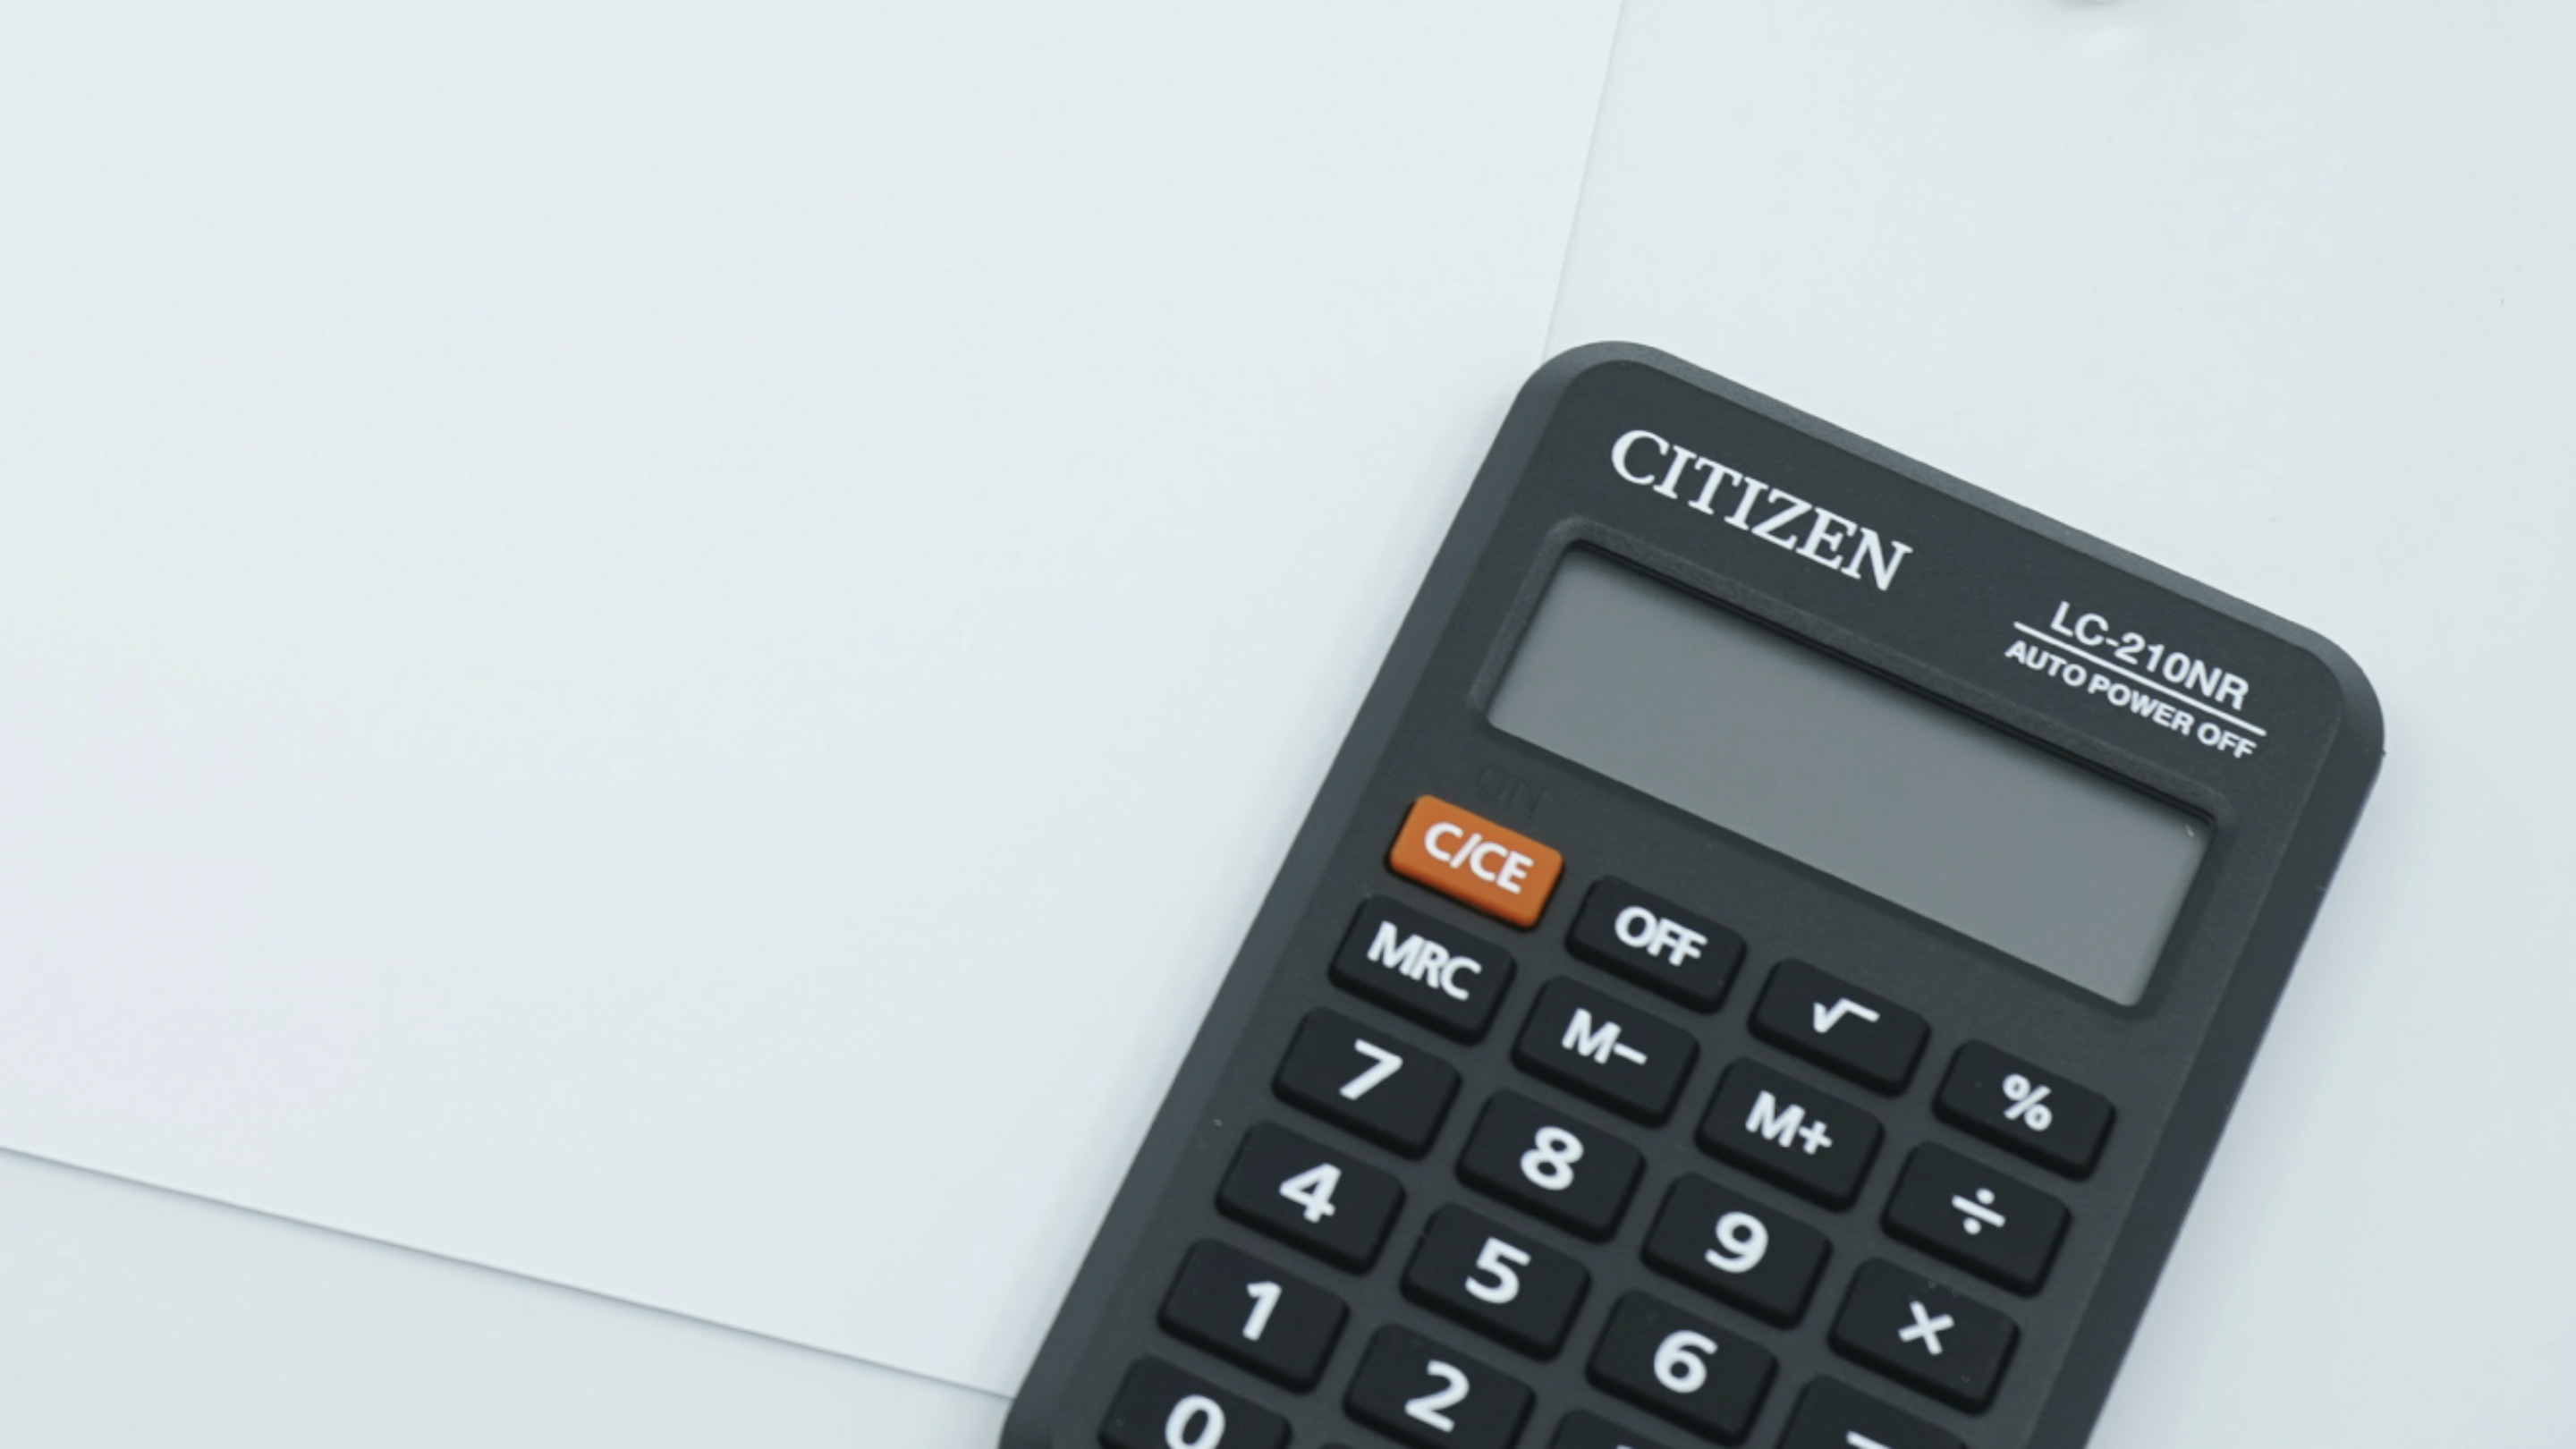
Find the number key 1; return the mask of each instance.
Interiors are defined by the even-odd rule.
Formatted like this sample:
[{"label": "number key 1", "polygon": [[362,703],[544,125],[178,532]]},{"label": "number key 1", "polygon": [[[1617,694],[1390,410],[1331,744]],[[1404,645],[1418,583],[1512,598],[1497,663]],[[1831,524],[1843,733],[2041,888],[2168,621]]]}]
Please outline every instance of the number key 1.
[{"label": "number key 1", "polygon": [[1317,1382],[1348,1315],[1346,1305],[1335,1295],[1220,1242],[1202,1241],[1191,1249],[1162,1308],[1161,1323],[1176,1335],[1293,1389],[1306,1390]]}]

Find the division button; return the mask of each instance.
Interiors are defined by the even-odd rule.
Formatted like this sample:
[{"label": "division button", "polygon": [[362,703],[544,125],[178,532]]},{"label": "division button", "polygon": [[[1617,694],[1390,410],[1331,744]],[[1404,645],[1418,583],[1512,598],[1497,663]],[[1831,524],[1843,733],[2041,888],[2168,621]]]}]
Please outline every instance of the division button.
[{"label": "division button", "polygon": [[1643,1293],[1632,1292],[1619,1299],[1587,1371],[1594,1384],[1694,1432],[1730,1444],[1741,1443],[1749,1431],[1777,1368],[1774,1357],[1747,1339]]},{"label": "division button", "polygon": [[1341,1268],[1360,1273],[1373,1266],[1403,1201],[1403,1190],[1394,1176],[1363,1162],[1353,1153],[1321,1145],[1279,1126],[1258,1123],[1248,1133],[1220,1187],[1217,1204],[1225,1214]]},{"label": "division button", "polygon": [[1886,1210],[1883,1223],[1890,1234],[2015,1291],[2032,1294],[2042,1285],[2069,1221],[2068,1209],[2058,1200],[1938,1145],[1925,1145],[1911,1155]]},{"label": "division button", "polygon": [[2062,1174],[2081,1179],[2092,1171],[2115,1116],[2110,1102],[2101,1095],[1983,1043],[1970,1043],[1960,1049],[1935,1099],[1935,1110],[1944,1120]]},{"label": "division button", "polygon": [[1317,1382],[1348,1315],[1345,1303],[1327,1290],[1274,1268],[1226,1244],[1205,1240],[1192,1247],[1161,1309],[1160,1323],[1173,1334],[1295,1390],[1309,1389]]},{"label": "division button", "polygon": [[1849,985],[1811,965],[1785,960],[1775,969],[1753,1013],[1751,1027],[1762,1039],[1878,1091],[1893,1094],[1906,1086],[1929,1034],[1924,1018],[1879,996]]},{"label": "division button", "polygon": [[1618,1427],[1590,1412],[1578,1410],[1568,1415],[1561,1423],[1554,1437],[1548,1441],[1548,1449],[1665,1449],[1661,1443]]},{"label": "division button", "polygon": [[1701,1011],[1712,1011],[1722,1002],[1745,951],[1743,939],[1725,927],[1621,880],[1606,877],[1590,890],[1568,935],[1568,947],[1575,955]]},{"label": "division button", "polygon": [[1302,1022],[1273,1084],[1279,1096],[1317,1116],[1407,1156],[1421,1157],[1434,1139],[1460,1083],[1458,1072],[1426,1051],[1329,1010],[1317,1010]]},{"label": "division button", "polygon": [[1990,1404],[2017,1340],[2017,1329],[2007,1317],[1932,1281],[1878,1260],[1862,1265],[1831,1330],[1830,1342],[1843,1355],[1959,1408],[1978,1412]]},{"label": "division button", "polygon": [[1784,1326],[1794,1324],[1804,1312],[1830,1248],[1824,1234],[1768,1206],[1695,1174],[1676,1180],[1648,1232],[1643,1252],[1646,1262],[1660,1272],[1756,1316]]},{"label": "division button", "polygon": [[1510,1449],[1532,1407],[1532,1394],[1508,1374],[1442,1346],[1410,1330],[1391,1326],[1380,1329],[1369,1342],[1344,1402],[1352,1418],[1417,1449]]},{"label": "division button", "polygon": [[1698,1052],[1693,1036],[1580,982],[1561,979],[1549,983],[1539,996],[1514,1049],[1514,1061],[1534,1074],[1645,1123],[1658,1124],[1667,1119]]},{"label": "division button", "polygon": [[1779,1449],[1966,1449],[1960,1440],[1948,1433],[1880,1403],[1836,1381],[1822,1378],[1811,1383],[1801,1395]]},{"label": "division button", "polygon": [[1107,1449],[1169,1449],[1174,1443],[1205,1449],[1283,1449],[1290,1437],[1287,1421],[1160,1359],[1147,1356],[1134,1365],[1126,1376],[1098,1436]]},{"label": "division button", "polygon": [[1331,966],[1330,976],[1338,985],[1462,1041],[1481,1041],[1489,1028],[1514,972],[1514,960],[1505,949],[1394,901],[1375,896],[1364,903]]},{"label": "division button", "polygon": [[1529,1232],[1499,1224],[1465,1208],[1452,1206],[1433,1213],[1402,1279],[1404,1293],[1467,1326],[1536,1357],[1552,1357],[1561,1346],[1567,1330],[1588,1289],[1589,1276],[1573,1257],[1547,1246]]},{"label": "division button", "polygon": [[1489,1103],[1472,1130],[1458,1166],[1459,1176],[1469,1185],[1519,1207],[1544,1220],[1597,1241],[1608,1239],[1622,1215],[1643,1169],[1640,1151],[1563,1113],[1515,1093],[1504,1092]]},{"label": "division button", "polygon": [[1558,851],[1431,795],[1417,798],[1388,856],[1389,867],[1397,874],[1520,928],[1527,928],[1537,921],[1562,872],[1563,858]]},{"label": "division button", "polygon": [[1741,1061],[1727,1068],[1698,1133],[1700,1144],[1719,1157],[1833,1208],[1853,1202],[1882,1137],[1879,1124],[1868,1113],[1752,1061]]}]

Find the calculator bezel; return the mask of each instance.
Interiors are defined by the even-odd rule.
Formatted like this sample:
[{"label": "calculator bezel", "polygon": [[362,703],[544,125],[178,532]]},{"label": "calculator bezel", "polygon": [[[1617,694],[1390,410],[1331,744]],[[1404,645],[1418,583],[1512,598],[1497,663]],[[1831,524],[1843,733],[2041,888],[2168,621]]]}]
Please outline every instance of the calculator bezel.
[{"label": "calculator bezel", "polygon": [[[1531,995],[1559,967],[1564,929],[1582,891],[1615,851],[1586,815],[1731,860],[1781,898],[1823,902],[1864,934],[1904,927],[1951,976],[1891,984],[1879,962],[1855,978],[1933,1019],[1935,1044],[1907,1094],[1891,1104],[1793,1061],[1785,1069],[1879,1110],[1893,1136],[1958,1145],[2064,1197],[2096,1235],[2060,1265],[2086,1289],[2019,1298],[1889,1242],[1866,1247],[1904,1146],[1884,1152],[1857,1207],[1837,1214],[1782,1200],[1837,1242],[1828,1284],[1793,1331],[1740,1320],[1757,1340],[1793,1340],[1751,1443],[1768,1442],[1804,1380],[1825,1371],[1990,1449],[2077,1446],[2089,1433],[2371,783],[2381,754],[2379,708],[2357,666],[2317,636],[1651,349],[1609,343],[1568,352],[1540,369],[1517,398],[1075,1280],[1005,1425],[1004,1449],[1089,1447],[1124,1367],[1152,1352],[1290,1416],[1299,1446],[1361,1442],[1338,1403],[1358,1347],[1379,1322],[1405,1322],[1517,1369],[1519,1357],[1403,1301],[1393,1285],[1420,1221],[1446,1201],[1509,1217],[1458,1185],[1451,1171],[1464,1123],[1497,1081],[1550,1101],[1558,1095],[1500,1061]],[[1504,734],[1484,710],[1556,564],[1570,546],[1594,549],[2176,804],[2211,822],[2210,845],[2146,995],[2125,1008]],[[1278,1043],[1311,1002],[1371,1014],[1324,983],[1329,946],[1371,879],[1386,891],[1527,951],[1521,980],[1485,1041],[1464,1049],[1409,1024],[1399,1030],[1459,1061],[1471,1081],[1429,1157],[1409,1162],[1369,1150],[1409,1194],[1394,1239],[1369,1275],[1342,1275],[1246,1232],[1214,1212],[1212,1182],[1250,1121],[1278,1119],[1314,1137],[1341,1140],[1267,1096]],[[1981,674],[1970,650],[1935,647],[1949,583],[1964,600],[1989,586],[1958,571],[1963,552],[2000,579],[2055,571],[2143,606],[2166,606],[2264,668],[2282,727],[2255,760],[2197,759],[2170,741],[2110,728],[2009,676]],[[1780,476],[1818,479],[1910,530],[1920,590],[1902,618],[1831,571],[1787,572],[1717,533],[1683,531],[1586,467],[1606,417],[1641,417],[1735,441]],[[1934,1406],[1817,1347],[1861,1252],[1929,1271],[2015,1316],[2032,1351],[1991,1409],[1972,1416]],[[1161,1334],[1154,1316],[1173,1263],[1201,1235],[1243,1243],[1342,1291],[1355,1313],[1322,1389],[1296,1397]],[[1950,1053],[1973,1036],[2112,1090],[2122,1117],[2096,1173],[2068,1184],[1931,1124],[1927,1098]],[[1567,850],[1568,880],[1534,930],[1519,934],[1383,878],[1395,794],[1439,792]],[[1677,1142],[1731,1055],[1786,1061],[1744,1041],[1743,1016],[1773,964],[1760,942],[1715,1018],[1640,1002],[1711,1042],[1671,1125],[1625,1136],[1648,1144],[1651,1177],[1609,1252],[1625,1264],[1675,1173],[1734,1178]],[[1524,1379],[1656,1434],[1654,1422],[1581,1386],[1588,1339],[1619,1285],[1596,1283],[1572,1340]],[[1537,821],[1472,792],[1480,770],[1572,809]],[[1637,1266],[1637,1281],[1709,1318],[1739,1319]],[[1543,1443],[1553,1419],[1526,1428],[1521,1443]]]}]

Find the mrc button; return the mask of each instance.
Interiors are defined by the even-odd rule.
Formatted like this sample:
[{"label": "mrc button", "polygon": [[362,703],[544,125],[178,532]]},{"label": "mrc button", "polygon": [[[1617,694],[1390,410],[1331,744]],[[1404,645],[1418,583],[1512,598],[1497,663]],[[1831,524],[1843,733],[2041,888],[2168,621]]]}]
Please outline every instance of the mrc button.
[{"label": "mrc button", "polygon": [[1517,927],[1528,928],[1538,919],[1562,871],[1563,857],[1557,850],[1427,794],[1414,802],[1387,860],[1394,873],[1449,896]]},{"label": "mrc button", "polygon": [[1714,1010],[1723,999],[1746,948],[1741,937],[1721,925],[1616,878],[1605,878],[1591,889],[1569,933],[1568,947],[1578,956],[1698,1010]]},{"label": "mrc button", "polygon": [[1381,897],[1365,902],[1332,964],[1331,979],[1346,989],[1466,1042],[1479,1041],[1489,1028],[1515,968],[1511,955],[1500,946],[1454,929],[1436,918]]}]

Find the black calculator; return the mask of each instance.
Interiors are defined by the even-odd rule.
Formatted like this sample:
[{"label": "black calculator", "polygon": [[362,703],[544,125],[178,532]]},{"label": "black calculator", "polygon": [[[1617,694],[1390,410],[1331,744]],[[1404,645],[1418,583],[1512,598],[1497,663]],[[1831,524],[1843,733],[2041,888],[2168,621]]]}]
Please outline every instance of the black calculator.
[{"label": "black calculator", "polygon": [[2354,663],[2317,636],[1655,351],[1603,344],[1559,356],[1525,385],[1475,482],[1012,1408],[1004,1449],[1674,1449],[1706,1443],[1804,1449],[2071,1449],[2087,1439],[2377,770],[2383,737],[2375,697]]}]

